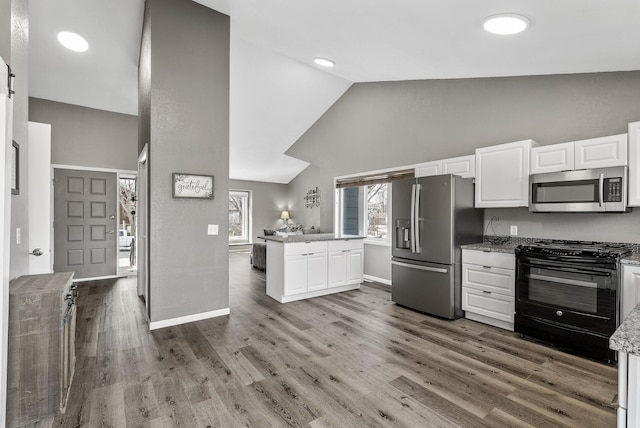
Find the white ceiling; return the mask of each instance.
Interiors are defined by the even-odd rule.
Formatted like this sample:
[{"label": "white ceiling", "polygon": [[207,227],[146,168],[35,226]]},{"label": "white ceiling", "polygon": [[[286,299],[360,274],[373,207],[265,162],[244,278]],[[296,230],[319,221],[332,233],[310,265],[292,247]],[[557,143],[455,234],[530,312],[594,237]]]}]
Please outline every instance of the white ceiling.
[{"label": "white ceiling", "polygon": [[[396,0],[392,2],[379,0],[196,0],[200,3],[231,16],[230,178],[287,183],[306,167],[306,163],[283,154],[353,82],[477,77],[640,70],[640,47],[637,31],[640,14],[640,2],[636,0],[512,0],[507,2],[495,0]],[[30,96],[129,114],[137,114],[137,65],[144,0],[30,0]],[[531,29],[514,36],[496,36],[483,32],[482,22],[486,16],[502,12],[525,14],[531,21]],[[84,54],[71,53],[58,45],[55,36],[60,30],[71,30],[84,35],[90,43],[90,50]],[[336,60],[337,66],[327,71],[311,63],[314,56],[322,56]]]}]

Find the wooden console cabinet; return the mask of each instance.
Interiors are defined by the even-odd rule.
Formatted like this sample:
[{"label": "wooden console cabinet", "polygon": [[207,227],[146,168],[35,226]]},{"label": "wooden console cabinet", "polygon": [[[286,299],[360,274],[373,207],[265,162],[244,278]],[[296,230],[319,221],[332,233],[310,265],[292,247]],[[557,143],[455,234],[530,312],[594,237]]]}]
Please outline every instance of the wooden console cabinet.
[{"label": "wooden console cabinet", "polygon": [[9,347],[8,362],[7,427],[18,427],[38,421],[64,411],[68,391],[73,374],[73,369],[75,362],[74,344],[75,332],[75,290],[72,284],[73,273],[57,273],[51,274],[22,276],[10,282],[9,301]]}]

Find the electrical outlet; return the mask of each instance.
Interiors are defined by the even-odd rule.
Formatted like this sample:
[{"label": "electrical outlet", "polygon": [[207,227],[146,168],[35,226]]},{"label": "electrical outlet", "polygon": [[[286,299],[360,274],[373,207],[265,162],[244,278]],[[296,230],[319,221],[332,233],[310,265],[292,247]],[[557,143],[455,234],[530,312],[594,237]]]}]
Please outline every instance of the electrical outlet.
[{"label": "electrical outlet", "polygon": [[219,229],[218,225],[213,224],[209,224],[208,227],[208,235],[218,235],[218,231]]},{"label": "electrical outlet", "polygon": [[511,225],[510,228],[510,235],[513,236],[517,236],[518,234],[518,226],[516,225]]}]

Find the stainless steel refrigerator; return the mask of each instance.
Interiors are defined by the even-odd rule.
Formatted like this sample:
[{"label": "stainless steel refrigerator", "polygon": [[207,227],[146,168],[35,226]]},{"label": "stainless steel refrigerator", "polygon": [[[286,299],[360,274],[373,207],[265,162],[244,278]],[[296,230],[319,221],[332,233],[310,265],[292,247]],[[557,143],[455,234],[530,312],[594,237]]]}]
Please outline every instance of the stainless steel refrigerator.
[{"label": "stainless steel refrigerator", "polygon": [[461,252],[460,245],[482,241],[483,229],[483,209],[474,209],[474,180],[449,174],[394,181],[392,185],[392,241],[392,300],[401,305],[430,314],[449,319],[459,318],[463,315],[461,307]]}]

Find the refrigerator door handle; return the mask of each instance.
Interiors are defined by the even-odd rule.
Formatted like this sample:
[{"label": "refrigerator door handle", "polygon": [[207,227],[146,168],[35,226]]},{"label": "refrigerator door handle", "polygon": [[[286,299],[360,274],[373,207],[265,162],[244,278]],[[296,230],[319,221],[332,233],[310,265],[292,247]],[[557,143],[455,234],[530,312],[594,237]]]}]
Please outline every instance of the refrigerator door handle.
[{"label": "refrigerator door handle", "polygon": [[415,206],[414,219],[415,226],[414,227],[415,249],[415,253],[421,253],[420,231],[419,227],[420,211],[420,204],[422,184],[416,184]]},{"label": "refrigerator door handle", "polygon": [[411,213],[410,228],[411,232],[410,243],[410,250],[412,253],[416,253],[415,238],[415,212],[416,190],[416,184],[412,184],[411,199]]},{"label": "refrigerator door handle", "polygon": [[392,265],[395,265],[409,268],[427,271],[441,273],[448,273],[448,269],[431,267],[411,264],[394,261],[392,261]]}]

